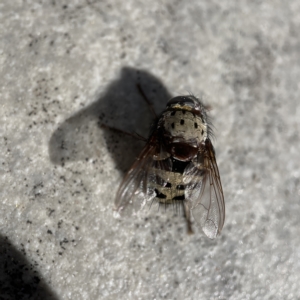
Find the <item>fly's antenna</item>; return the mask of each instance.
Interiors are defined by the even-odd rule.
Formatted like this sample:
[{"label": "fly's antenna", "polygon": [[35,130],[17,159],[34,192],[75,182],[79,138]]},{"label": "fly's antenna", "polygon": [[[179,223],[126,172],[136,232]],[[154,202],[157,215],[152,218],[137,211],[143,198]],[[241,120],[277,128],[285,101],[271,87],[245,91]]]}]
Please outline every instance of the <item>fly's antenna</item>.
[{"label": "fly's antenna", "polygon": [[155,112],[153,105],[153,103],[151,103],[145,94],[140,84],[137,84],[137,86],[138,90],[147,104],[151,112],[154,116],[156,118],[157,118],[157,114]]}]

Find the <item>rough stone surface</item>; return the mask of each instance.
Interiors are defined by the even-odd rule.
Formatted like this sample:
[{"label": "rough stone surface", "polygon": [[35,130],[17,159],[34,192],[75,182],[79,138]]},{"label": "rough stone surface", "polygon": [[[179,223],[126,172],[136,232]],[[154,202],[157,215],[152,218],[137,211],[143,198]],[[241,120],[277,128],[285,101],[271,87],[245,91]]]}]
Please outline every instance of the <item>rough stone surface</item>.
[{"label": "rough stone surface", "polygon": [[[0,177],[0,287],[1,299],[274,299],[299,299],[300,295],[300,145],[299,141],[300,119],[299,93],[300,63],[300,1],[170,1],[98,1],[88,0],[66,1],[28,1],[1,1],[0,6],[1,37],[0,42]],[[214,143],[226,201],[226,220],[221,236],[211,241],[199,230],[192,236],[187,236],[183,216],[151,210],[140,217],[115,218],[112,210],[115,193],[122,177],[144,145],[130,137],[99,127],[102,123],[146,136],[152,117],[136,88],[137,83],[141,84],[147,96],[154,104],[156,111],[160,112],[170,96],[192,93],[210,105],[216,137]]]}]

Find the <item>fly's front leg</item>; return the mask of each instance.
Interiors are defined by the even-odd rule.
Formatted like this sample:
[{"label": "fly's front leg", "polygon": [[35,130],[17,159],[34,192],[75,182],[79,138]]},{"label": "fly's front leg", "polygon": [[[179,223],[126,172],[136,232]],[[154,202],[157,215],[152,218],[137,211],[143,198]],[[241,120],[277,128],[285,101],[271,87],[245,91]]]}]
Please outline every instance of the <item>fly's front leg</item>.
[{"label": "fly's front leg", "polygon": [[132,133],[124,131],[120,129],[113,127],[103,124],[100,124],[101,129],[102,128],[107,129],[123,134],[130,136],[136,139],[141,140],[145,142],[148,140],[137,133],[136,132]]},{"label": "fly's front leg", "polygon": [[190,209],[188,204],[185,200],[183,203],[184,209],[184,213],[187,224],[187,233],[190,235],[194,233],[192,228],[191,215]]}]

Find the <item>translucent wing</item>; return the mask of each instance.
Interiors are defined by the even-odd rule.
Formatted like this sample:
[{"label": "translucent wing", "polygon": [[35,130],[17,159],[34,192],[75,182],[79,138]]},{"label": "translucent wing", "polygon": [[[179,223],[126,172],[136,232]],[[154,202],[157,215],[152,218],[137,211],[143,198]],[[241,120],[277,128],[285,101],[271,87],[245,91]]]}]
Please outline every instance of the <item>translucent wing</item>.
[{"label": "translucent wing", "polygon": [[[148,143],[147,143],[139,156],[125,176],[117,192],[115,200],[115,209],[119,212],[123,211],[129,204],[133,204],[134,197],[138,197],[141,192],[147,193],[146,186],[147,188],[147,181],[149,170],[149,166],[152,164],[153,156],[155,153],[155,147]],[[137,205],[142,205],[142,202]]]},{"label": "translucent wing", "polygon": [[126,211],[130,213],[131,210],[137,211],[147,203],[154,199],[156,195],[156,188],[157,184],[163,185],[162,180],[158,174],[158,170],[170,170],[171,166],[169,165],[171,161],[170,159],[158,160],[163,154],[162,150],[157,151],[157,145],[154,138],[148,142],[143,149],[140,155],[125,176],[117,192],[115,200],[115,208],[118,212],[122,212],[127,207]]},{"label": "translucent wing", "polygon": [[224,223],[225,215],[225,208],[224,197],[219,173],[215,157],[215,152],[210,140],[207,139],[204,146],[199,153],[196,161],[189,164],[184,173],[184,180],[186,184],[186,199],[190,208],[191,208],[192,214],[197,224],[201,226],[204,233],[211,239],[215,238],[221,231]]}]

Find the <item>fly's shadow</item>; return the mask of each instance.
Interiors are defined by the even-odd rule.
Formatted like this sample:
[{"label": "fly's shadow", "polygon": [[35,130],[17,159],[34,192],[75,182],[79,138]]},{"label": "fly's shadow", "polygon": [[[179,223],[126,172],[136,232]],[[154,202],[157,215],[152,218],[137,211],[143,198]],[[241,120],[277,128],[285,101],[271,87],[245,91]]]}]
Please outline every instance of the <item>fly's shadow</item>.
[{"label": "fly's shadow", "polygon": [[[130,166],[141,150],[144,144],[141,140],[136,139],[131,136],[114,131],[108,127],[112,127],[128,133],[136,133],[146,138],[148,137],[151,124],[154,120],[153,115],[137,86],[139,84],[148,100],[152,103],[157,114],[158,114],[164,109],[167,102],[171,97],[167,90],[160,81],[154,76],[145,71],[124,67],[120,73],[120,77],[111,83],[103,94],[95,102],[76,113],[59,126],[52,136],[49,143],[49,153],[51,161],[55,164],[60,164],[64,165],[67,161],[73,161],[93,159],[95,160],[102,159],[101,149],[105,143],[117,166],[121,171],[125,172]],[[106,125],[108,128],[101,128],[101,125]]]},{"label": "fly's shadow", "polygon": [[58,298],[41,279],[42,276],[37,272],[36,267],[37,263],[30,264],[25,257],[25,249],[23,254],[19,251],[9,242],[8,238],[0,236],[0,299],[12,300],[17,299],[27,300],[34,299],[56,300]]}]

